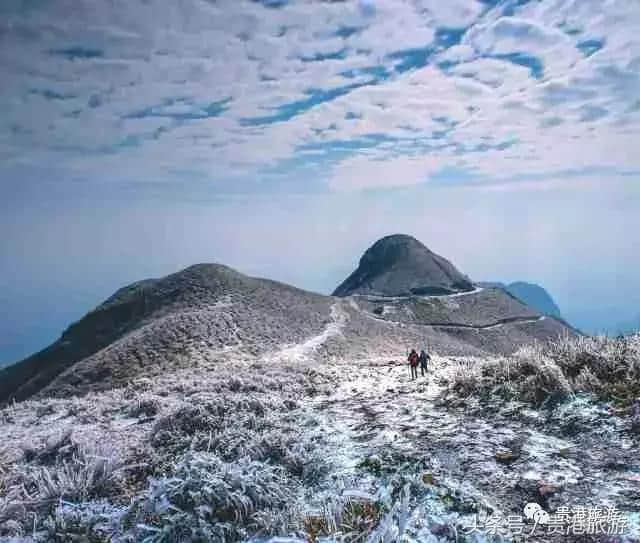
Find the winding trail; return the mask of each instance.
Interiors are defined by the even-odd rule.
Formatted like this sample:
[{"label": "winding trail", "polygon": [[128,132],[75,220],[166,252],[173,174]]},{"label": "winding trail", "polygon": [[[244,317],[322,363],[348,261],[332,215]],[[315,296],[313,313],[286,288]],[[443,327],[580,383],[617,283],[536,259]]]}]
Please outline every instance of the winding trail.
[{"label": "winding trail", "polygon": [[[409,300],[413,298],[428,299],[451,299],[476,294],[485,290],[481,287],[478,287],[471,291],[443,295],[401,296],[381,296],[362,294],[355,294],[349,297],[349,302],[352,307],[360,311],[367,316],[382,322],[386,322],[394,324],[396,322],[383,318],[364,310],[358,306],[356,298],[362,298],[369,302],[378,303],[393,302]],[[515,323],[540,322],[545,320],[547,316],[541,315],[533,316],[517,316],[498,319],[492,322],[483,324],[473,324],[457,322],[443,321],[420,322],[411,324],[430,327],[441,328],[488,330]]]},{"label": "winding trail", "polygon": [[295,362],[309,361],[314,352],[326,341],[333,336],[341,334],[342,330],[348,319],[348,315],[341,306],[341,302],[335,302],[330,309],[330,320],[322,332],[307,339],[302,343],[284,346],[277,351],[267,356],[267,358],[270,362],[279,361],[297,361]]},{"label": "winding trail", "polygon": [[531,322],[539,322],[545,320],[545,316],[526,317],[513,317],[500,319],[492,323],[481,325],[475,325],[460,323],[436,323],[438,322],[420,323],[421,325],[428,326],[446,328],[468,328],[481,330],[482,329],[491,329],[506,325],[507,324]]},{"label": "winding trail", "polygon": [[356,304],[356,308],[365,316],[374,320],[392,325],[405,325],[440,328],[450,328],[484,330],[492,329],[511,324],[517,323],[540,322],[545,320],[547,316],[520,316],[504,318],[487,324],[475,325],[466,323],[446,322],[425,322],[403,323],[382,318],[369,312],[365,311],[358,307],[355,301],[351,300],[352,304]]},{"label": "winding trail", "polygon": [[431,299],[455,298],[479,293],[483,291],[484,287],[477,287],[471,291],[457,292],[448,294],[426,295],[411,295],[389,296],[366,294],[352,294],[351,297],[360,297],[372,302],[398,301],[407,300],[412,298]]}]

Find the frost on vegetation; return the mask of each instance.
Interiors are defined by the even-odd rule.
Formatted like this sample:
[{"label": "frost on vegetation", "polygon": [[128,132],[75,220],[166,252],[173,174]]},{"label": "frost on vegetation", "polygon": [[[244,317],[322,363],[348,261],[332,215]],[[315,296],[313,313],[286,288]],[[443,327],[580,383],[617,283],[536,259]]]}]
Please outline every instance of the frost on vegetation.
[{"label": "frost on vegetation", "polygon": [[57,505],[53,513],[42,522],[42,531],[38,534],[42,540],[71,540],[100,543],[108,541],[111,535],[117,533],[127,507],[114,505],[106,500],[80,502],[79,504],[61,501]]},{"label": "frost on vegetation", "polygon": [[282,468],[244,458],[232,463],[227,463],[210,453],[188,453],[177,465],[171,477],[152,480],[146,493],[134,503],[125,520],[138,539],[144,537],[151,542],[178,541],[233,541],[243,539],[250,533],[262,532],[266,533],[285,528],[287,521],[287,507],[291,498],[290,482]]},{"label": "frost on vegetation", "polygon": [[148,395],[141,395],[134,399],[128,407],[127,411],[127,415],[131,417],[148,418],[155,416],[160,411],[160,403],[159,399]]},{"label": "frost on vegetation", "polygon": [[[82,397],[31,400],[0,410],[4,424],[12,424],[16,435],[8,446],[12,453],[0,460],[0,538],[36,533],[36,540],[56,540],[119,541],[185,541],[190,540],[237,541],[256,533],[289,533],[292,525],[301,526],[303,494],[308,496],[316,486],[324,483],[331,468],[314,412],[304,407],[302,400],[328,387],[332,377],[307,364],[270,364],[234,361],[198,372],[179,371],[150,379],[138,378],[122,388]],[[79,434],[86,441],[113,443],[114,447],[91,448],[76,441]]]},{"label": "frost on vegetation", "polygon": [[[369,543],[435,543],[439,541],[457,541],[461,542],[473,541],[458,529],[460,518],[456,512],[448,512],[443,501],[433,488],[427,489],[419,476],[397,474],[392,478],[374,494],[355,491],[347,491],[328,500],[318,512],[307,515],[304,525],[304,541],[331,543],[338,541],[348,543],[364,542]],[[276,543],[280,539],[272,538],[268,543]]]},{"label": "frost on vegetation", "polygon": [[301,436],[299,430],[301,421],[306,420],[301,412],[291,413],[295,403],[272,398],[246,397],[238,395],[228,397],[211,399],[198,405],[183,405],[158,420],[152,430],[151,444],[158,450],[176,453],[188,450],[214,453],[227,462],[246,456],[253,460],[268,462],[282,466],[292,475],[309,484],[318,482],[329,470],[328,464],[318,449],[320,443],[312,442],[305,436]]},{"label": "frost on vegetation", "polygon": [[394,503],[390,489],[383,487],[374,495],[356,491],[348,491],[327,501],[318,514],[308,515],[305,521],[305,533],[310,541],[339,541],[350,542],[365,541],[369,543],[389,543],[403,540],[409,528],[409,521],[413,514],[415,506],[411,498],[410,484],[404,484]]},{"label": "frost on vegetation", "polygon": [[622,406],[627,406],[640,396],[640,334],[629,336],[622,336],[615,338],[582,336],[574,338],[566,337],[553,342],[524,347],[510,357],[481,360],[463,360],[458,362],[452,373],[448,390],[462,396],[494,394],[535,404],[540,404],[548,400],[564,400],[577,393],[591,393],[606,401],[612,401]]},{"label": "frost on vegetation", "polygon": [[320,511],[306,515],[304,522],[304,532],[310,541],[343,541],[348,542],[363,541],[377,528],[384,513],[383,505],[373,497],[352,496],[346,495],[331,499],[324,503]]},{"label": "frost on vegetation", "polygon": [[[17,537],[30,532],[38,541],[66,540],[76,536],[96,536],[95,530],[103,530],[104,513],[107,509],[112,512],[117,507],[104,501],[97,505],[101,498],[112,498],[122,493],[123,467],[114,452],[106,448],[79,446],[73,442],[70,455],[56,453],[52,456],[35,454],[31,463],[19,465],[17,469],[5,474],[0,483],[0,536]],[[63,443],[68,440],[62,438],[57,443]]]},{"label": "frost on vegetation", "polygon": [[27,501],[46,504],[57,500],[84,501],[93,498],[112,495],[121,487],[122,479],[122,464],[117,458],[112,451],[102,449],[86,447],[76,447],[75,451],[70,458],[63,458],[52,465],[26,465],[19,477],[20,484],[24,491]]}]

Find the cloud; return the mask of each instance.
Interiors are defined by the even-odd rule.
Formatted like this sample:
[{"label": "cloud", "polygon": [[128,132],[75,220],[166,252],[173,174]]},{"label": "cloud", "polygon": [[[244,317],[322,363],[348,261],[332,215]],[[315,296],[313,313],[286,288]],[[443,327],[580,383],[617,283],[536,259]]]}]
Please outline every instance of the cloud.
[{"label": "cloud", "polygon": [[499,3],[461,0],[348,0],[343,2],[222,0],[216,3],[193,0],[169,5],[159,1],[99,3],[82,0],[72,4],[50,3],[3,7],[0,102],[6,121],[0,128],[0,155],[9,167],[55,163],[61,171],[100,182],[114,179],[171,181],[206,178],[220,190],[237,190],[238,183],[254,189],[256,179],[264,179],[263,190],[291,187],[303,176],[316,176],[312,185],[341,191],[433,182],[454,184],[458,178],[480,182],[531,174],[552,176],[573,169],[636,170],[640,164],[632,148],[640,130],[640,111],[637,96],[640,85],[640,6],[621,0],[610,1],[605,12],[598,1],[550,0]]},{"label": "cloud", "polygon": [[166,100],[163,104],[146,108],[132,113],[125,116],[125,118],[134,119],[140,119],[150,117],[157,117],[178,120],[188,120],[203,119],[220,116],[227,108],[227,104],[231,101],[231,97],[201,105],[195,104],[190,99],[178,98]]}]

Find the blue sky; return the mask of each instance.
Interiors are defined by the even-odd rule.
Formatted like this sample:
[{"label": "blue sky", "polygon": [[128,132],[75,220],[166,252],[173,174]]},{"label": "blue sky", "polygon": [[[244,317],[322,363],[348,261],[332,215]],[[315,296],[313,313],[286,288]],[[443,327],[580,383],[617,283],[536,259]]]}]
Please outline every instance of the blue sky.
[{"label": "blue sky", "polygon": [[[123,281],[170,272],[193,261],[223,261],[253,273],[292,281],[308,288],[330,290],[376,236],[405,229],[453,260],[475,279],[529,279],[544,283],[579,324],[594,330],[638,321],[637,275],[624,271],[637,265],[640,163],[640,4],[623,0],[456,0],[246,1],[238,0],[21,2],[9,0],[0,4],[0,226],[5,234],[0,246],[0,300],[16,317],[0,321],[0,361],[28,353],[50,340]],[[294,270],[267,255],[281,251],[295,261]],[[58,246],[52,232],[72,245]],[[138,230],[127,236],[122,224]]]}]

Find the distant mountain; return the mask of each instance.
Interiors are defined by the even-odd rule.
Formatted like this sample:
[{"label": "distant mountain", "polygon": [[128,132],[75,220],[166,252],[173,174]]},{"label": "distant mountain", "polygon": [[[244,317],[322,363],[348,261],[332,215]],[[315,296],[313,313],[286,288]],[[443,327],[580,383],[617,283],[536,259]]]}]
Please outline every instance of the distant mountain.
[{"label": "distant mountain", "polygon": [[405,357],[406,346],[425,346],[442,356],[483,356],[512,353],[522,345],[575,333],[562,322],[545,316],[499,288],[476,290],[470,280],[452,265],[410,236],[390,236],[375,243],[362,257],[359,268],[336,290],[340,297],[325,296],[266,279],[250,277],[220,264],[199,264],[159,279],[143,280],[124,287],[69,328],[49,347],[0,371],[0,402],[38,397],[68,397],[128,386],[140,377],[156,379],[178,370],[191,371],[202,366],[268,364],[282,357],[321,364],[329,361],[392,360]]},{"label": "distant mountain", "polygon": [[431,251],[419,241],[408,235],[397,234],[382,238],[367,249],[360,260],[358,268],[334,291],[333,296],[347,296],[353,294],[365,294],[391,296],[410,295],[428,295],[449,294],[473,290],[473,285],[469,278],[461,273],[447,260]]},{"label": "distant mountain", "polygon": [[477,286],[488,287],[497,287],[503,289],[523,302],[535,309],[542,314],[558,318],[562,318],[561,311],[549,293],[542,287],[536,284],[519,281],[508,284],[509,285],[499,282],[479,282]]}]

